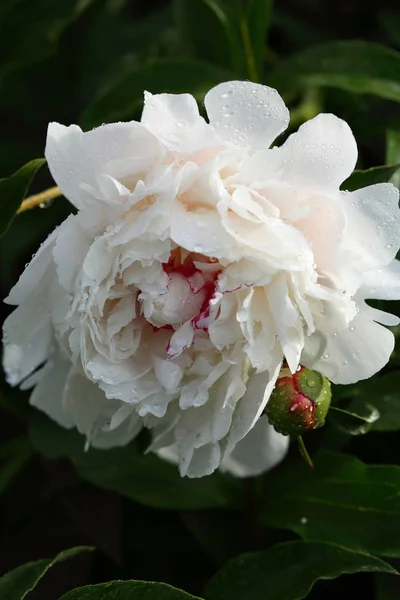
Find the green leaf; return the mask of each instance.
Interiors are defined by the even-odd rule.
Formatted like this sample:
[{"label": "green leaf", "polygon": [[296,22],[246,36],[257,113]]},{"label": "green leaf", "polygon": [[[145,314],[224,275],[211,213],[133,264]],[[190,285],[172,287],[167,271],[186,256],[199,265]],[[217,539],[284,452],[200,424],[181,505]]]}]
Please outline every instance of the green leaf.
[{"label": "green leaf", "polygon": [[398,156],[396,164],[390,163],[391,164],[371,168],[366,170],[355,170],[349,178],[342,184],[341,188],[348,191],[353,191],[365,187],[379,183],[389,182],[400,170],[400,156]]},{"label": "green leaf", "polygon": [[349,410],[359,410],[367,404],[372,404],[379,412],[381,417],[372,424],[372,429],[376,431],[395,431],[400,430],[400,372],[395,371],[384,375],[380,375],[365,382],[358,383],[351,391],[353,398],[349,405]]},{"label": "green leaf", "polygon": [[[387,133],[387,140],[386,157],[387,164],[400,163],[400,130],[389,130]],[[398,168],[395,173],[392,174],[390,181],[400,189],[400,171]]]},{"label": "green leaf", "polygon": [[11,176],[7,178],[0,179],[0,238],[5,234],[12,222],[21,203],[25,196],[33,178],[41,166],[45,163],[45,159],[35,159],[26,164]]},{"label": "green leaf", "polygon": [[74,431],[63,430],[39,411],[35,411],[29,426],[29,433],[33,446],[41,453],[49,458],[68,457],[81,477],[102,488],[117,492],[140,503],[157,508],[163,508],[181,510],[195,510],[207,508],[235,507],[241,502],[241,488],[239,482],[233,478],[218,472],[208,477],[201,479],[182,478],[176,466],[160,459],[154,454],[139,452],[134,442],[126,447],[105,450],[97,450],[90,448],[86,453],[84,450],[85,438]]},{"label": "green leaf", "polygon": [[110,87],[104,91],[86,108],[81,120],[83,127],[89,129],[102,123],[132,118],[139,113],[143,105],[143,91],[147,90],[153,93],[192,93],[197,99],[202,100],[209,88],[221,82],[232,78],[232,74],[225,69],[204,62],[176,59],[149,63],[137,68],[131,69]]},{"label": "green leaf", "polygon": [[198,598],[164,583],[137,581],[114,581],[106,583],[81,587],[71,591],[58,600],[202,600]]},{"label": "green leaf", "polygon": [[204,595],[206,600],[299,600],[306,597],[313,586],[318,580],[336,578],[343,574],[371,571],[397,574],[396,570],[386,563],[375,557],[353,551],[333,544],[325,543],[294,541],[276,545],[264,552],[244,554],[235,558],[222,567],[206,587]]},{"label": "green leaf", "polygon": [[373,424],[379,419],[380,415],[379,411],[374,406],[367,404],[361,407],[360,412],[356,412],[349,410],[345,410],[339,407],[331,406],[328,419],[336,428],[345,433],[352,435],[362,435],[368,432]]},{"label": "green leaf", "polygon": [[399,600],[400,583],[398,579],[391,576],[387,574],[376,574],[374,577],[375,581],[376,597],[375,595],[376,600]]},{"label": "green leaf", "polygon": [[9,572],[0,578],[0,596],[1,600],[23,600],[29,592],[33,590],[41,579],[54,564],[65,560],[83,552],[92,550],[92,548],[83,546],[70,549],[59,553],[55,558],[49,559],[44,559],[37,561],[24,564]]},{"label": "green leaf", "polygon": [[1,58],[0,73],[0,85],[4,76],[17,69],[41,60],[48,56],[63,32],[86,8],[94,0],[59,0],[55,2],[51,0],[37,0],[33,3],[29,0],[2,0],[0,7],[0,54]]},{"label": "green leaf", "polygon": [[269,85],[277,88],[279,92],[285,96],[290,95],[302,88],[310,86],[319,86],[334,87],[360,94],[371,94],[391,100],[400,101],[400,53],[380,45],[361,41],[338,41],[315,46],[292,56],[278,65],[273,71],[268,81]]},{"label": "green leaf", "polygon": [[0,446],[0,459],[5,461],[0,470],[0,495],[4,492],[18,475],[25,467],[32,455],[32,447],[26,437],[13,438],[11,441]]},{"label": "green leaf", "polygon": [[265,524],[294,531],[305,540],[327,541],[339,544],[355,550],[388,556],[400,556],[400,468],[396,466],[370,466],[353,457],[336,453],[320,452],[313,457],[315,471],[311,470],[299,460],[273,476],[269,485],[268,494],[261,512],[262,520]]},{"label": "green leaf", "polygon": [[270,20],[272,5],[272,0],[203,0],[213,10],[224,28],[229,42],[232,69],[239,75],[248,77],[254,81],[260,81],[262,66],[266,43],[266,36]]}]

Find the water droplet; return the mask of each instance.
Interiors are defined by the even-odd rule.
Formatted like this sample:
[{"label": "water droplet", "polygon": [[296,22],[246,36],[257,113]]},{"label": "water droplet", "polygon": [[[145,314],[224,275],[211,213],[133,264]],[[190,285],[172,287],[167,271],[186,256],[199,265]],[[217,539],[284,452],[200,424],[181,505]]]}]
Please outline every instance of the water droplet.
[{"label": "water droplet", "polygon": [[325,353],[322,358],[324,359],[328,359],[329,358],[329,354],[327,353]]},{"label": "water droplet", "polygon": [[355,326],[351,326],[350,329],[351,333],[352,332],[355,330]]},{"label": "water droplet", "polygon": [[306,382],[307,386],[312,388],[315,387],[316,384],[314,380],[310,379],[306,380]]},{"label": "water droplet", "polygon": [[231,89],[229,90],[228,90],[221,95],[221,98],[228,98],[233,96],[234,95],[234,91]]}]

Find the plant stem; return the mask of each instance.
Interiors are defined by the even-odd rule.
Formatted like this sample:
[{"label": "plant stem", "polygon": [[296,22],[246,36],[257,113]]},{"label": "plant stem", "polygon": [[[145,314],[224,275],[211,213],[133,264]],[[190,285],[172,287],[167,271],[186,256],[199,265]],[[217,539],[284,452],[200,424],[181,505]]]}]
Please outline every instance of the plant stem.
[{"label": "plant stem", "polygon": [[62,193],[58,187],[54,186],[40,193],[30,196],[22,202],[17,214],[24,212],[38,206],[46,205],[46,203],[52,200],[57,197],[62,195]]}]

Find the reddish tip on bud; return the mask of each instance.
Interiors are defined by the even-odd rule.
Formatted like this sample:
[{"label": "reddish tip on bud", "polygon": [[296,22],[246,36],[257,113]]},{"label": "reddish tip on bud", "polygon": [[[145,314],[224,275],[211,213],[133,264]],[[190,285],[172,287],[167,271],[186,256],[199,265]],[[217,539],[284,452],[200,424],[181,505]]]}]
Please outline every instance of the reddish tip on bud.
[{"label": "reddish tip on bud", "polygon": [[329,380],[321,374],[315,371],[301,367],[294,375],[287,368],[283,368],[272,393],[265,411],[269,420],[277,432],[287,435],[291,434],[300,435],[306,431],[318,428],[324,424],[326,415],[329,409],[331,398],[331,388]]}]

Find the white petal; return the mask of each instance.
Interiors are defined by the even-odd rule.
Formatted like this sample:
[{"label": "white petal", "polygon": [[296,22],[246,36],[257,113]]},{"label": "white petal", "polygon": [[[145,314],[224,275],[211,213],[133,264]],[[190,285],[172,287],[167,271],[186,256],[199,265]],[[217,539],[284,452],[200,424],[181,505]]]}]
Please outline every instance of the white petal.
[{"label": "white petal", "polygon": [[389,264],[395,256],[400,246],[400,211],[398,206],[399,192],[391,183],[382,183],[363,188],[354,192],[342,194],[342,202],[345,208],[347,223],[341,243],[342,260],[347,260],[353,269],[359,272],[359,277],[362,283],[364,273]]},{"label": "white petal", "polygon": [[52,419],[65,428],[72,428],[75,422],[64,412],[62,400],[68,374],[71,368],[71,363],[60,355],[54,355],[44,368],[42,377],[34,389],[30,397],[30,404],[44,412]]},{"label": "white petal", "polygon": [[363,284],[360,292],[364,298],[371,299],[395,300],[400,299],[400,261],[394,259],[387,267],[374,271],[370,271],[365,274],[363,278]]},{"label": "white petal", "polygon": [[355,167],[358,153],[355,138],[350,128],[346,122],[331,114],[321,114],[303,124],[296,133],[292,134],[278,151],[282,160],[288,161],[283,169],[286,181],[293,183],[300,183],[312,186],[325,185],[338,187],[353,171]]},{"label": "white petal", "polygon": [[145,99],[141,122],[171,149],[178,151],[190,153],[202,146],[210,145],[213,140],[213,131],[200,115],[196,100],[189,94],[152,94],[145,91]]},{"label": "white petal", "polygon": [[212,474],[219,466],[221,458],[221,451],[218,443],[210,443],[198,448],[194,449],[193,455],[185,475],[191,478],[198,478]]},{"label": "white petal", "polygon": [[230,454],[225,456],[220,466],[221,470],[229,472],[237,477],[245,477],[256,476],[271,469],[275,466],[283,459],[287,452],[289,445],[289,436],[284,436],[276,432],[274,428],[268,423],[267,417],[263,415],[259,419],[255,425],[243,439],[238,443]]},{"label": "white petal", "polygon": [[99,188],[97,178],[101,174],[108,174],[122,182],[126,179],[140,173],[159,161],[161,154],[159,142],[142,124],[133,121],[128,123],[116,123],[104,125],[85,133],[76,124],[66,127],[57,123],[49,123],[45,154],[52,176],[62,192],[77,208],[81,208],[91,198],[82,187],[82,183],[88,185],[95,190]]},{"label": "white petal", "polygon": [[3,326],[3,339],[4,345],[3,366],[7,376],[7,381],[12,385],[17,385],[46,361],[50,353],[53,340],[53,333],[50,318],[50,309],[48,301],[48,287],[44,284],[42,288],[36,289],[32,295],[9,315]]},{"label": "white petal", "polygon": [[131,411],[123,409],[122,418],[120,412],[126,405],[118,401],[107,399],[103,391],[95,384],[91,382],[84,376],[72,368],[68,376],[63,398],[63,406],[65,411],[70,417],[76,426],[79,432],[85,435],[92,446],[99,448],[106,448],[126,445],[136,436],[141,427],[141,420]]},{"label": "white petal", "polygon": [[41,283],[43,278],[53,261],[52,253],[54,245],[59,233],[59,228],[56,228],[47,238],[42,244],[36,254],[32,257],[31,261],[24,271],[4,302],[13,305],[18,305],[25,301],[35,290]]},{"label": "white petal", "polygon": [[286,129],[289,122],[289,112],[280,96],[276,90],[266,86],[245,81],[232,81],[219,84],[208,92],[205,98],[205,105],[210,122],[222,139],[232,144],[244,147],[265,148],[269,147],[276,137]]},{"label": "white petal", "polygon": [[319,371],[328,377],[335,384],[350,384],[370,377],[386,366],[394,347],[394,337],[391,331],[373,321],[369,312],[360,312],[347,329],[335,335],[325,336],[323,332],[318,331],[307,339],[301,361],[304,366]]},{"label": "white petal", "polygon": [[357,159],[357,147],[352,131],[346,122],[331,114],[321,114],[302,125],[297,132],[289,136],[281,147],[259,152],[249,159],[244,166],[244,172],[247,178],[260,181],[276,180],[295,186],[302,186],[306,189],[313,190],[338,188],[341,183],[353,172]]},{"label": "white petal", "polygon": [[245,437],[259,419],[265,407],[274,388],[282,363],[282,354],[277,345],[275,346],[269,370],[262,373],[257,373],[252,375],[247,383],[247,387],[246,392],[239,402],[235,410],[227,440],[225,455],[230,454],[237,443]]}]

